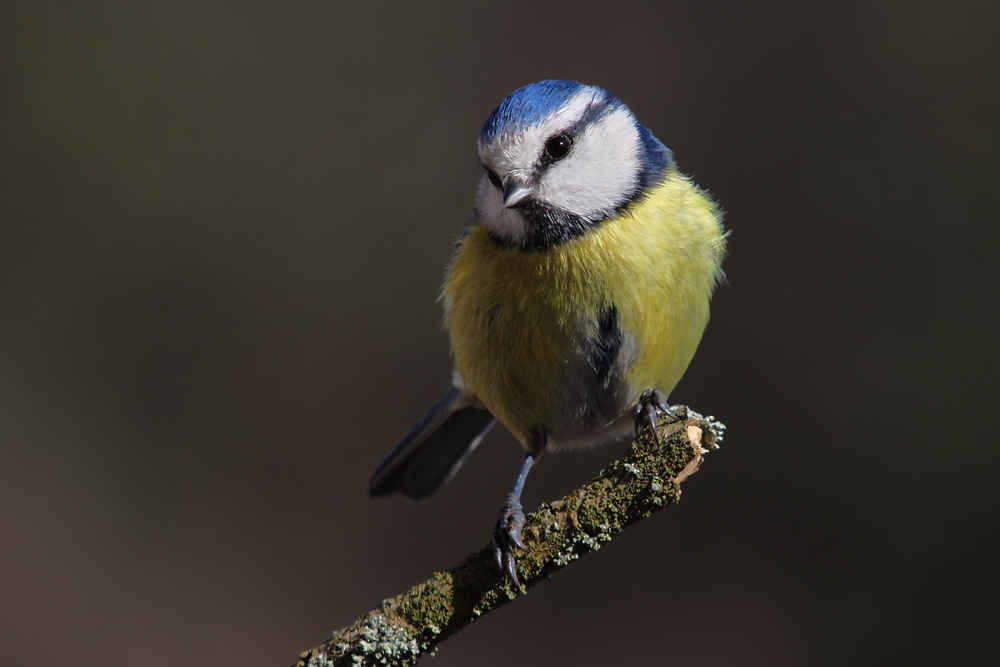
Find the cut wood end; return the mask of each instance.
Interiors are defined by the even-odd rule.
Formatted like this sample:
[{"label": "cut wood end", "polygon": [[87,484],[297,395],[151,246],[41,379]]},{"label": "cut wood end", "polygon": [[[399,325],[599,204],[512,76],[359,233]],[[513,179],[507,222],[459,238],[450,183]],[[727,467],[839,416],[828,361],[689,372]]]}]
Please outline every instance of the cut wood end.
[{"label": "cut wood end", "polygon": [[676,477],[678,483],[682,482],[689,476],[698,470],[703,459],[702,455],[708,451],[702,446],[703,430],[698,422],[692,421],[687,425],[686,434],[688,439],[695,453],[694,457]]}]

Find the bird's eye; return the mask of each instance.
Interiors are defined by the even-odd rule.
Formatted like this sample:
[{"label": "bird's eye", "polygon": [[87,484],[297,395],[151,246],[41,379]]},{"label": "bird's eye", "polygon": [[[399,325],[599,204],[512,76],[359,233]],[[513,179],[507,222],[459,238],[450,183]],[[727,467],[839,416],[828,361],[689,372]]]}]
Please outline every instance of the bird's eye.
[{"label": "bird's eye", "polygon": [[550,158],[557,161],[561,159],[567,155],[571,147],[572,143],[569,137],[565,135],[556,135],[547,140],[545,147],[545,151]]},{"label": "bird's eye", "polygon": [[502,189],[503,185],[501,180],[493,170],[489,168],[485,168],[488,178],[493,185],[499,189]]}]

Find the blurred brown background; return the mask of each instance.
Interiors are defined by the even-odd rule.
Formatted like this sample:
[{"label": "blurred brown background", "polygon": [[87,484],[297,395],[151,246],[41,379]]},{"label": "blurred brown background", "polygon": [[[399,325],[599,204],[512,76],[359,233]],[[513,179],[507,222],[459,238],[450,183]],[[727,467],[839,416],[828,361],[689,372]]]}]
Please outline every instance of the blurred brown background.
[{"label": "blurred brown background", "polygon": [[[995,2],[590,2],[556,5],[517,0],[501,4],[454,1],[359,5],[325,2],[9,2],[0,7],[0,665],[283,665],[372,607],[483,546],[521,455],[510,436],[498,428],[447,490],[426,504],[367,499],[367,475],[449,382],[448,350],[435,298],[451,246],[466,221],[480,172],[473,146],[486,115],[515,87],[546,77],[572,78],[612,89],[674,151],[681,168],[721,200],[732,233],[727,276],[700,352],[672,399],[720,417],[730,428],[723,446],[687,484],[683,501],[442,645],[431,665],[998,665],[1000,450],[990,417],[998,399],[997,281],[1000,102],[1000,6]],[[584,482],[618,451],[547,457],[529,481],[525,503],[532,507]]]}]

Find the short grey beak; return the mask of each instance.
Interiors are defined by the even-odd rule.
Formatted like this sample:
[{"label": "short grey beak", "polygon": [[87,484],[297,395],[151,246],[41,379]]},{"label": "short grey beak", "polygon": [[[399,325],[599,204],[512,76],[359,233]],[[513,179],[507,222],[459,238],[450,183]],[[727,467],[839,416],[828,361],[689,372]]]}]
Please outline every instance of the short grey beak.
[{"label": "short grey beak", "polygon": [[505,208],[516,208],[527,200],[531,194],[531,190],[525,185],[516,179],[511,177],[506,182],[503,191],[503,201]]}]

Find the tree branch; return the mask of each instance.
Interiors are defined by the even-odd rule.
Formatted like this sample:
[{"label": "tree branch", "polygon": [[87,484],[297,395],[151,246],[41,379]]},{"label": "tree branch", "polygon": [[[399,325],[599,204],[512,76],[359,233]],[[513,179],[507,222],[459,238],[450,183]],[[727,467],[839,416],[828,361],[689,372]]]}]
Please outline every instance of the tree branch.
[{"label": "tree branch", "polygon": [[[628,526],[678,501],[681,482],[698,469],[705,451],[716,448],[725,427],[711,417],[705,418],[683,406],[674,406],[679,422],[659,426],[660,443],[648,432],[636,438],[624,455],[583,487],[529,515],[522,534],[529,551],[517,555],[517,573],[525,591],[579,557],[597,549]],[[489,545],[446,572],[437,572],[427,581],[394,598],[389,599],[351,625],[334,633],[324,644],[302,654],[294,667],[325,667],[347,665],[415,665],[422,654],[434,652],[440,643],[484,614],[516,598],[518,594],[498,568]]]}]

